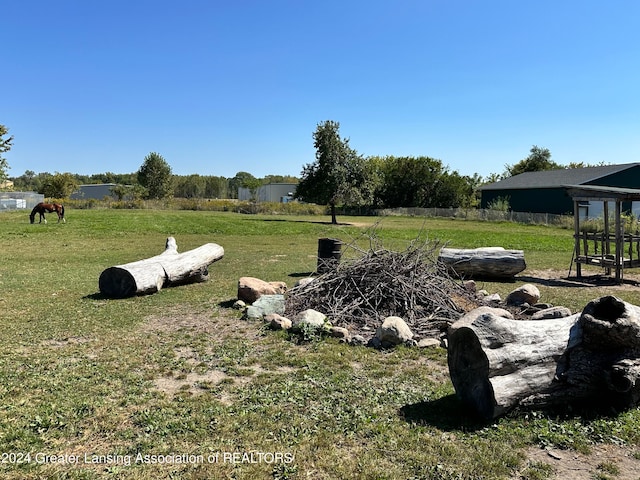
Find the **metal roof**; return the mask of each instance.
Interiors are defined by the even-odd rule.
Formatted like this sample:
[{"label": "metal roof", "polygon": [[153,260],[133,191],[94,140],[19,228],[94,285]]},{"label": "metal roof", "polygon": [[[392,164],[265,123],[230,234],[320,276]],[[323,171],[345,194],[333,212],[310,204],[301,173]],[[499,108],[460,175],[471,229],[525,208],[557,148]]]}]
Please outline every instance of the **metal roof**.
[{"label": "metal roof", "polygon": [[640,189],[625,188],[617,187],[593,185],[564,185],[568,193],[574,200],[592,200],[609,201],[613,200],[626,201],[640,201]]},{"label": "metal roof", "polygon": [[569,185],[580,185],[594,181],[599,179],[640,165],[640,163],[624,164],[568,169],[563,169],[532,172],[527,172],[507,178],[503,180],[479,187],[479,190],[498,190],[519,189],[542,188],[560,188]]}]

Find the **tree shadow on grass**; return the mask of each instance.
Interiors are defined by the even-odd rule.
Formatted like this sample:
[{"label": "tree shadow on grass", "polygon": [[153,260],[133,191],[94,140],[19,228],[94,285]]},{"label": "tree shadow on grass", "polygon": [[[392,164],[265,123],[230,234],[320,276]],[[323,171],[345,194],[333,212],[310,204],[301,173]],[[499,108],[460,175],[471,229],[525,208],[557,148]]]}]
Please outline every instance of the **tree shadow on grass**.
[{"label": "tree shadow on grass", "polygon": [[445,397],[436,400],[419,402],[418,403],[406,405],[400,408],[399,414],[407,423],[418,426],[432,426],[444,431],[475,431],[483,428],[487,426],[487,422],[481,418],[462,403],[454,393]]}]

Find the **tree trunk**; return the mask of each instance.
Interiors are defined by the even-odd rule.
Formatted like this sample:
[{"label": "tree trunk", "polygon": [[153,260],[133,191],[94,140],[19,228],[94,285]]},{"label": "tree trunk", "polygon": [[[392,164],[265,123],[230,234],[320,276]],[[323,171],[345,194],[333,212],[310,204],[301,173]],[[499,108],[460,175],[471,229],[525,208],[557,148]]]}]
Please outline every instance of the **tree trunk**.
[{"label": "tree trunk", "polygon": [[332,218],[331,222],[333,225],[337,225],[336,206],[335,204],[331,203],[330,206],[331,218]]},{"label": "tree trunk", "polygon": [[560,319],[533,321],[514,320],[495,310],[484,307],[471,312],[450,327],[448,358],[450,375],[457,394],[462,401],[486,419],[493,419],[518,406],[547,406],[586,403],[607,405],[622,409],[636,405],[640,399],[640,308],[608,295],[590,302],[581,313]]},{"label": "tree trunk", "polygon": [[461,278],[511,278],[522,271],[526,269],[523,250],[506,250],[501,247],[485,247],[473,249],[464,249],[442,248],[439,255],[439,260],[444,263]]},{"label": "tree trunk", "polygon": [[99,290],[105,296],[111,298],[123,298],[137,295],[154,293],[166,286],[172,286],[208,280],[208,266],[223,257],[224,249],[220,245],[209,243],[195,249],[179,254],[177,250],[176,240],[172,237],[167,238],[165,251],[159,255],[138,261],[108,268],[101,273],[99,280]]}]

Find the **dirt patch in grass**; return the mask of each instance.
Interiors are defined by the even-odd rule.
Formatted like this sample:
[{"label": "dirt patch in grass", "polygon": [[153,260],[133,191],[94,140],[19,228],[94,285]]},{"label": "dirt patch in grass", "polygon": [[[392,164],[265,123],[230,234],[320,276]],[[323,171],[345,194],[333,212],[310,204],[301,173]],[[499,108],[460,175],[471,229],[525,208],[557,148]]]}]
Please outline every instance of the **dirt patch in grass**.
[{"label": "dirt patch in grass", "polygon": [[[640,461],[637,450],[627,447],[612,445],[595,445],[589,455],[571,451],[553,449],[549,450],[532,447],[526,450],[526,457],[525,468],[534,469],[536,465],[543,464],[551,466],[553,470],[549,480],[582,480],[591,479],[638,480],[640,476]],[[513,478],[524,478],[519,475]]]},{"label": "dirt patch in grass", "polygon": [[[260,374],[286,374],[292,372],[293,368],[279,366],[274,369],[268,369],[253,361],[241,366],[233,373],[229,373],[212,365],[197,351],[189,346],[182,345],[173,347],[174,356],[184,362],[191,371],[173,371],[154,379],[155,388],[170,397],[186,393],[196,396],[207,392],[219,394],[225,403],[232,403],[227,391],[221,384],[238,386],[247,384]],[[177,333],[193,335],[206,335],[211,348],[205,348],[204,357],[215,357],[213,345],[222,345],[226,342],[236,342],[240,340],[256,346],[252,350],[252,354],[259,353],[261,340],[260,324],[226,316],[212,317],[206,313],[179,311],[165,315],[152,317],[140,328],[143,333],[159,333],[171,335]]]}]

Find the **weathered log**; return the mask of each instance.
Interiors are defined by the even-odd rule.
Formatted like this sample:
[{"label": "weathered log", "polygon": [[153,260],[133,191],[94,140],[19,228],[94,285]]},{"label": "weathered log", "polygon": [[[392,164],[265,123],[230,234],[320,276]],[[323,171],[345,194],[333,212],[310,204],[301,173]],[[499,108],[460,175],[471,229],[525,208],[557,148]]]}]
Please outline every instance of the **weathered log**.
[{"label": "weathered log", "polygon": [[523,250],[506,250],[501,247],[484,247],[474,249],[464,249],[442,248],[439,254],[439,260],[446,264],[450,270],[456,273],[459,277],[466,278],[511,278],[527,268],[526,267]]},{"label": "weathered log", "polygon": [[156,256],[122,265],[110,267],[102,272],[99,279],[99,290],[105,296],[111,298],[123,298],[138,295],[155,293],[164,287],[204,281],[208,280],[208,266],[224,256],[224,249],[220,245],[209,243],[192,250],[178,254],[176,240],[172,237],[167,238],[165,251]]},{"label": "weathered log", "polygon": [[457,394],[462,401],[486,419],[495,418],[516,407],[536,406],[541,407],[571,404],[602,404],[623,408],[636,405],[640,399],[640,308],[608,295],[590,302],[581,313],[559,319],[532,321],[514,320],[495,310],[483,308],[472,311],[450,327],[448,334],[448,360],[451,379]]},{"label": "weathered log", "polygon": [[507,317],[507,312],[485,306],[470,312],[450,327],[448,334],[448,361],[451,380],[460,399],[483,417],[489,419],[502,415],[533,394],[537,394],[552,383],[557,367],[557,361],[565,351],[570,335],[571,328],[577,319],[577,315],[560,319],[533,321],[522,321]]}]

